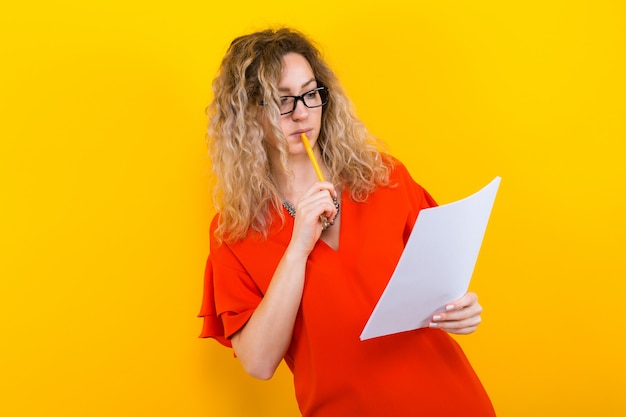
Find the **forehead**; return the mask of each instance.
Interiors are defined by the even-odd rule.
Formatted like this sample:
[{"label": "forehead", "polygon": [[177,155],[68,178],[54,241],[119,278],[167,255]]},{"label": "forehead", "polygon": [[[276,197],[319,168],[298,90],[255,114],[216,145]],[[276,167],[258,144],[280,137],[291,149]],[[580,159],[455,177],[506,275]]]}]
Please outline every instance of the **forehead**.
[{"label": "forehead", "polygon": [[294,53],[289,53],[282,57],[282,71],[278,86],[279,90],[291,90],[303,88],[315,81],[315,76],[309,63],[304,56]]}]

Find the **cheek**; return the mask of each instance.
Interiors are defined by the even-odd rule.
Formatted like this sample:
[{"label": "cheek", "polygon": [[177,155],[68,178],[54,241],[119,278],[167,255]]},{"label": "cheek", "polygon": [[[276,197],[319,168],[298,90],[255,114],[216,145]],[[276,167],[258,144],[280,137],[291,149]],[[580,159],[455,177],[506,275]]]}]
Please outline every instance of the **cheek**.
[{"label": "cheek", "polygon": [[276,143],[276,140],[271,123],[269,121],[264,115],[260,115],[257,119],[262,129],[263,133],[264,140],[269,144],[271,145]]},{"label": "cheek", "polygon": [[264,142],[271,148],[276,148],[278,143],[278,141],[273,134],[272,134],[270,130],[269,133],[266,129],[266,133],[264,136]]},{"label": "cheek", "polygon": [[283,136],[286,137],[287,137],[288,129],[289,131],[288,126],[289,122],[283,118],[281,118],[278,123],[278,125]]},{"label": "cheek", "polygon": [[[264,134],[264,140],[268,147],[276,149],[280,146],[281,139],[276,135],[274,130],[270,123],[266,121],[262,126]],[[279,124],[280,131],[283,131],[283,127]]]}]

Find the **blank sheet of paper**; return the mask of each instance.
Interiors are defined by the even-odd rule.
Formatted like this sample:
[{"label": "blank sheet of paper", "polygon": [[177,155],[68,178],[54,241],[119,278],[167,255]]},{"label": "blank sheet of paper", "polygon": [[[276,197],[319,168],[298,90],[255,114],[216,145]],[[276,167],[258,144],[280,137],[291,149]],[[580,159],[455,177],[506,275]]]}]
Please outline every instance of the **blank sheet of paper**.
[{"label": "blank sheet of paper", "polygon": [[468,288],[500,181],[500,177],[496,177],[483,189],[464,199],[448,204],[421,210],[405,248],[390,280],[373,311],[360,337],[363,340],[423,327],[427,327],[433,314],[445,310],[445,305],[466,293]]}]

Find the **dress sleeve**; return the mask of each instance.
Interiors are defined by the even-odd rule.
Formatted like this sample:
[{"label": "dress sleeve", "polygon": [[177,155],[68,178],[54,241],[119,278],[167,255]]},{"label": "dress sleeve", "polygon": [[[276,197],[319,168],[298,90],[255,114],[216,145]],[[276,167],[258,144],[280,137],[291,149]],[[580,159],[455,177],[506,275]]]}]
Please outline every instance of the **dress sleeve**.
[{"label": "dress sleeve", "polygon": [[218,244],[212,236],[217,222],[214,220],[211,227],[211,251],[207,261],[205,270],[203,299],[199,317],[203,318],[203,326],[200,338],[213,338],[224,346],[231,347],[230,337],[244,326],[262,299],[263,294],[239,260],[232,247],[224,242]]},{"label": "dress sleeve", "polygon": [[201,309],[198,317],[203,318],[203,325],[201,333],[199,337],[204,338],[213,338],[223,345],[228,347],[232,347],[230,341],[226,339],[223,324],[216,311],[213,275],[213,268],[210,255],[206,263],[204,278],[204,289]]},{"label": "dress sleeve", "polygon": [[392,178],[394,183],[390,185],[400,187],[403,191],[404,197],[408,202],[410,212],[408,216],[403,235],[404,242],[407,242],[418,216],[420,211],[424,209],[437,206],[436,202],[428,192],[412,178],[408,170],[401,162],[396,159],[392,159],[393,167]]}]

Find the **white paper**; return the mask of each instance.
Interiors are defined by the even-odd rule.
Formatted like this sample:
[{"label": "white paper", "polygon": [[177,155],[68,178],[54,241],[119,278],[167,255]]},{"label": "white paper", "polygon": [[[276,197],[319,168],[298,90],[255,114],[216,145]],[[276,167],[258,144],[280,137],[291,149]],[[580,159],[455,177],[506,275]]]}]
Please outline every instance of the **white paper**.
[{"label": "white paper", "polygon": [[445,310],[445,305],[466,293],[468,288],[491,211],[500,182],[500,177],[497,177],[480,191],[464,199],[448,204],[421,210],[398,264],[388,284],[371,315],[360,337],[363,340],[423,327],[427,327],[433,314]]}]

